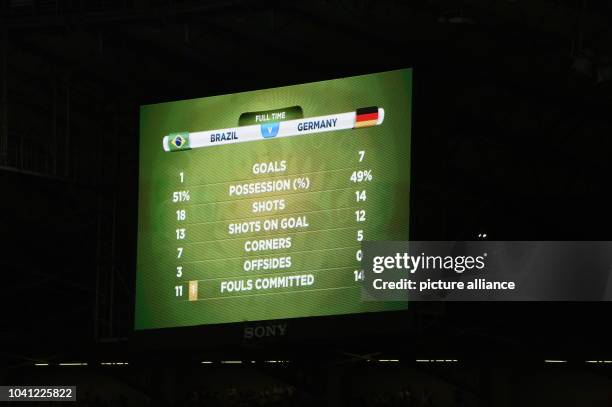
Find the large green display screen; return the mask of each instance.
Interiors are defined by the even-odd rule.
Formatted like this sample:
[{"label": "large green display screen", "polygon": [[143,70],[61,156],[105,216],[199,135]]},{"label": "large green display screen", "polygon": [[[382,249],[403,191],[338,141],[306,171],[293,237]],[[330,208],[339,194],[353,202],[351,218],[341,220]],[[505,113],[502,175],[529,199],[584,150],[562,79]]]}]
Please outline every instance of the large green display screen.
[{"label": "large green display screen", "polygon": [[270,89],[142,106],[140,114],[140,154],[139,209],[135,329],[145,329],[396,310],[406,308],[406,303],[362,302],[360,261],[362,240],[408,240],[412,71],[407,69]]}]

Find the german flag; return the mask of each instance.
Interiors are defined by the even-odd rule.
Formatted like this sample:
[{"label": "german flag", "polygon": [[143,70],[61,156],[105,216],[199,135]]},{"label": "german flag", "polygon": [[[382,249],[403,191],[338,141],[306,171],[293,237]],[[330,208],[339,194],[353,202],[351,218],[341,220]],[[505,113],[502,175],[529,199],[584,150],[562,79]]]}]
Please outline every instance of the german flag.
[{"label": "german flag", "polygon": [[378,107],[374,106],[372,107],[358,108],[356,111],[356,119],[354,128],[359,128],[373,126],[377,125],[378,117]]}]

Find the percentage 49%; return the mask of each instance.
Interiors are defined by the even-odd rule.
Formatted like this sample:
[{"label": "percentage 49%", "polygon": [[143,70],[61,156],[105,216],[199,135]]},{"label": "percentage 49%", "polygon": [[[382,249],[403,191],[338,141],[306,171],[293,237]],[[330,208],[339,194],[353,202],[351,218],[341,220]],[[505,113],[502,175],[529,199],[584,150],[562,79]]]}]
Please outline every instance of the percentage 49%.
[{"label": "percentage 49%", "polygon": [[373,177],[372,170],[358,170],[353,172],[351,175],[350,180],[355,183],[368,182],[373,180]]}]

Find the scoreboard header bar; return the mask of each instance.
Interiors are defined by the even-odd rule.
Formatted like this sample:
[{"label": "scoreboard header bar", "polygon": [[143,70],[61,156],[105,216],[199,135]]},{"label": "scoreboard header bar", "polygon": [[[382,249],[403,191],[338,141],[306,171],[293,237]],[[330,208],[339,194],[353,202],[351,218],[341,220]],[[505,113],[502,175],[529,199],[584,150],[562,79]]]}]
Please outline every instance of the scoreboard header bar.
[{"label": "scoreboard header bar", "polygon": [[171,152],[211,146],[253,141],[265,139],[286,137],[341,130],[370,127],[382,124],[384,120],[385,112],[382,107],[372,107],[360,108],[355,111],[330,115],[276,122],[268,122],[260,124],[221,129],[196,132],[182,132],[174,133],[164,136],[162,142],[164,151]]}]

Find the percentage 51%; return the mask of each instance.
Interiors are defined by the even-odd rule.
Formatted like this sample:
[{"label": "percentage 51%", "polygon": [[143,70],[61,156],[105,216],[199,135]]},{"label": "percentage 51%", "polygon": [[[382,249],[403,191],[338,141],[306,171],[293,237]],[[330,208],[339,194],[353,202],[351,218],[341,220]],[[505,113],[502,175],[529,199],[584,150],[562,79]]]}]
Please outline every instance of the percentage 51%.
[{"label": "percentage 51%", "polygon": [[177,191],[173,192],[172,197],[172,202],[175,203],[182,202],[186,202],[190,201],[190,195],[188,190],[180,190],[182,191]]}]

